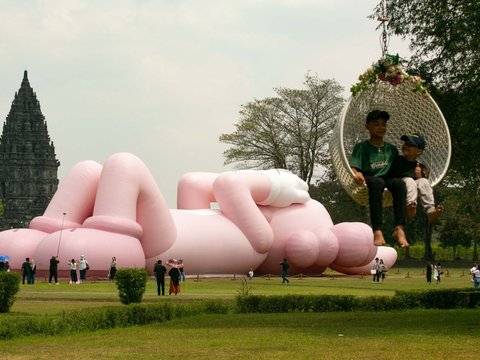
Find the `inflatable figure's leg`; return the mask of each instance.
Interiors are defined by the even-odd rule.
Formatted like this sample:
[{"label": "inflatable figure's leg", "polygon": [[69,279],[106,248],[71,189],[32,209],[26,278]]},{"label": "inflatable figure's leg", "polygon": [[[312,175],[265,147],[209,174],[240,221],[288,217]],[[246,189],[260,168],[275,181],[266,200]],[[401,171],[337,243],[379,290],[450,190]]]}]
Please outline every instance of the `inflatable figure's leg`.
[{"label": "inflatable figure's leg", "polygon": [[177,208],[180,209],[190,210],[197,209],[209,209],[212,202],[216,202],[216,201],[213,191],[213,184],[219,175],[218,173],[198,172],[192,172],[184,175],[180,178],[177,189]]},{"label": "inflatable figure's leg", "polygon": [[[132,154],[121,153],[110,156],[105,163],[101,175],[96,195],[93,216],[85,220],[81,228],[63,232],[60,248],[60,255],[64,258],[64,267],[67,258],[76,258],[80,255],[86,255],[92,270],[108,268],[111,257],[116,255],[119,267],[145,267],[145,257],[156,255],[164,251],[172,245],[176,236],[176,228],[166,203],[151,174],[143,162]],[[42,242],[58,243],[59,234],[55,233],[48,237]]]},{"label": "inflatable figure's leg", "polygon": [[128,153],[119,153],[111,156],[105,163],[97,193],[93,217],[88,219],[84,222],[83,227],[122,233],[140,239],[146,256],[149,257],[167,250],[174,242],[176,238],[176,228],[169,209],[154,179],[146,165],[137,157]]},{"label": "inflatable figure's leg", "polygon": [[48,233],[64,229],[80,227],[84,220],[88,217],[92,215],[96,193],[102,169],[101,165],[93,161],[83,161],[75,165],[70,171],[64,180],[60,183],[59,187],[45,211],[43,216],[37,217],[32,220],[29,227],[41,231]]},{"label": "inflatable figure's leg", "polygon": [[[18,229],[8,230],[0,233],[0,252],[9,255],[11,259],[10,264],[13,269],[18,269],[26,257],[33,257],[36,249],[40,242],[47,234],[62,229],[62,224],[64,229],[79,227],[86,217],[90,216],[93,210],[93,204],[99,177],[101,170],[101,165],[92,161],[85,161],[75,165],[60,184],[58,189],[47,208],[43,216],[37,217],[32,220],[28,229]],[[48,259],[58,251],[56,246],[50,250]]]},{"label": "inflatable figure's leg", "polygon": [[376,247],[373,243],[373,236],[372,229],[366,224],[358,222],[343,222],[335,225],[331,230],[336,236],[339,242],[339,251],[337,256],[333,263],[330,267],[334,268],[335,265],[346,267],[359,267],[367,264],[374,258],[377,251]]},{"label": "inflatable figure's leg", "polygon": [[336,265],[332,265],[331,268],[339,272],[349,275],[359,275],[361,274],[366,275],[370,275],[370,270],[372,269],[375,262],[375,257],[377,257],[384,260],[384,264],[387,266],[387,270],[394,266],[398,255],[395,249],[392,247],[379,246],[381,247],[377,247],[377,252],[372,260],[367,264],[363,266],[355,267],[344,267]]},{"label": "inflatable figure's leg", "polygon": [[334,226],[332,230],[339,240],[340,249],[336,259],[330,266],[334,270],[347,274],[361,274],[366,273],[366,269],[370,270],[370,266],[375,257],[382,253],[384,261],[388,267],[393,266],[396,260],[397,254],[395,250],[387,250],[390,248],[377,247],[373,244],[372,239],[373,235],[370,227],[363,223],[341,223]]}]

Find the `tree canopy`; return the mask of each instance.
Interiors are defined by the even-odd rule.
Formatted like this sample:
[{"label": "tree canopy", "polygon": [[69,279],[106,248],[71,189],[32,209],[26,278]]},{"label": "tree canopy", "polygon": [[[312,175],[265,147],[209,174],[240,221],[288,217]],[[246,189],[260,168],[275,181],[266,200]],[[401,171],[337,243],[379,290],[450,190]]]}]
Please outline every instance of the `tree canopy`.
[{"label": "tree canopy", "polygon": [[278,96],[249,102],[241,107],[239,122],[235,124],[236,129],[233,133],[220,135],[220,141],[232,146],[224,152],[225,164],[234,164],[240,169],[257,168],[283,168],[291,171],[310,184],[317,167],[330,168],[331,166],[327,143],[333,128],[334,123],[340,112],[345,101],[341,95],[343,88],[334,80],[320,80],[316,75],[306,74],[304,83],[305,89],[274,88],[274,92]]},{"label": "tree canopy", "polygon": [[[388,26],[390,33],[408,39],[413,53],[411,65],[422,70],[421,72],[429,75],[429,81],[441,89],[462,90],[480,82],[480,2],[476,0],[388,0],[386,4],[386,13],[390,20]],[[382,12],[380,4],[375,10],[375,16],[379,16]]]}]

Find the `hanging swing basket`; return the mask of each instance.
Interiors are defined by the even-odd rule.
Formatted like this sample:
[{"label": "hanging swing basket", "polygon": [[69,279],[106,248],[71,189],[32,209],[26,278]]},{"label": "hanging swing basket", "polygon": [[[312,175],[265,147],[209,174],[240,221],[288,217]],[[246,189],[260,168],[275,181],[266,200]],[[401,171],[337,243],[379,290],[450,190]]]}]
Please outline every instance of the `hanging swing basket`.
[{"label": "hanging swing basket", "polygon": [[[360,186],[354,182],[354,175],[349,165],[349,158],[352,152],[354,145],[369,138],[369,134],[365,128],[365,120],[368,113],[376,109],[387,111],[390,115],[385,141],[391,143],[400,148],[402,143],[400,137],[405,134],[416,133],[422,134],[426,141],[427,145],[419,160],[429,168],[429,181],[433,187],[444,178],[450,162],[451,154],[451,143],[449,131],[445,120],[438,106],[429,94],[421,89],[407,77],[403,82],[393,84],[389,81],[373,79],[351,97],[345,106],[336,124],[329,144],[332,161],[338,178],[346,192],[359,204],[368,206],[368,189],[364,186]],[[384,191],[384,207],[392,204],[391,193]]]}]

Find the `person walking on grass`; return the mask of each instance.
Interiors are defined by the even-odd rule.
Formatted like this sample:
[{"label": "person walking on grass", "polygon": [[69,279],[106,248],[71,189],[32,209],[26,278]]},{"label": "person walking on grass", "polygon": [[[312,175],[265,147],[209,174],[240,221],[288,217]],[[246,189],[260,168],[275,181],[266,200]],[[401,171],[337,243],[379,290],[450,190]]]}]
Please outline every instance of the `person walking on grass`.
[{"label": "person walking on grass", "polygon": [[284,258],[282,262],[280,264],[282,271],[281,270],[282,283],[289,283],[288,276],[288,272],[289,266],[288,262],[286,258]]}]

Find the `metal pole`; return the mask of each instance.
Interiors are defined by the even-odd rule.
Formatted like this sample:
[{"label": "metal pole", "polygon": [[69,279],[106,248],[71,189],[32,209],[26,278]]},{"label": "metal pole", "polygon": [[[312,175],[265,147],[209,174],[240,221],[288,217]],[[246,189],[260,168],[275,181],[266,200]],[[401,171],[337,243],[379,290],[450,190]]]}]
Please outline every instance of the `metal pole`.
[{"label": "metal pole", "polygon": [[59,240],[57,249],[57,253],[56,255],[58,258],[59,252],[59,251],[61,240],[63,229],[65,216],[66,214],[64,211],[63,214],[61,228],[59,236]]}]

